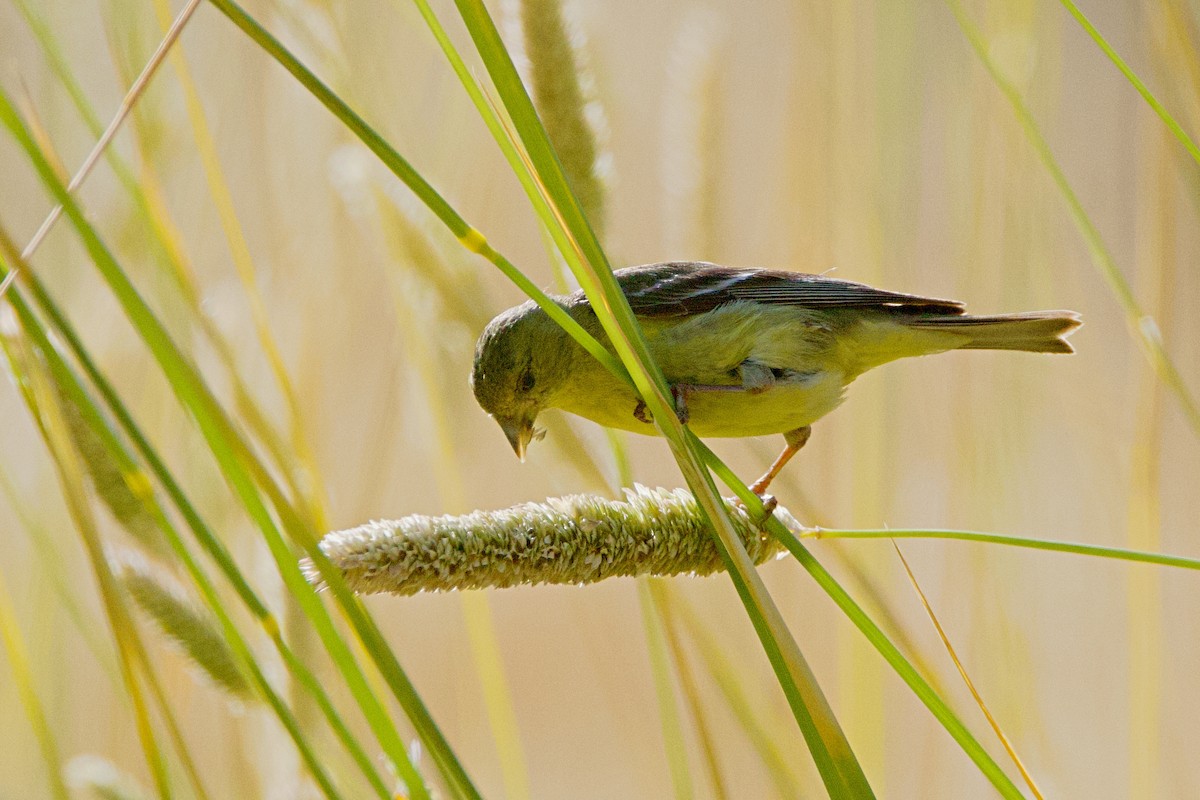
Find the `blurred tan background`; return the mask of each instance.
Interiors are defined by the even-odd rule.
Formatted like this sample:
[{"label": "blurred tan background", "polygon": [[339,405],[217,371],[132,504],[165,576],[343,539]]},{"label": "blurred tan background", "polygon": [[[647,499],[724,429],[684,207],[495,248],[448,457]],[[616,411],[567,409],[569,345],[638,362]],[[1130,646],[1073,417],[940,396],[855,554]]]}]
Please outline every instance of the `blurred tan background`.
[{"label": "blurred tan background", "polygon": [[[1173,397],[1159,386],[1045,169],[945,5],[866,2],[645,3],[578,0],[574,9],[609,129],[608,251],[616,264],[687,258],[823,272],[896,290],[962,299],[977,313],[1068,307],[1084,315],[1073,358],[968,352],[896,363],[862,378],[775,487],[796,516],[831,527],[962,528],[1198,555],[1200,443]],[[376,194],[394,199],[479,286],[469,298],[484,318],[523,297],[484,262],[454,249],[402,188],[299,86],[211,7],[202,7],[181,38],[249,246],[267,317],[294,383],[335,529],[382,517],[491,508],[575,491],[611,492],[617,480],[604,433],[588,422],[571,421],[601,469],[590,475],[545,442],[520,466],[466,386],[475,329],[449,318],[426,276],[395,254]],[[1194,742],[1200,737],[1200,586],[1189,572],[978,545],[921,541],[902,548],[976,684],[1048,797],[1200,797]],[[1056,2],[969,4],[995,60],[1024,94],[1055,155],[1193,390],[1200,393],[1199,169],[1108,60]],[[535,798],[666,797],[672,792],[634,580],[585,587],[534,587],[489,594]],[[497,247],[544,287],[555,283],[537,223],[519,188],[413,8],[399,0],[331,4],[254,0],[247,7],[333,85]],[[129,711],[50,589],[49,569],[67,577],[93,626],[105,624],[48,458],[15,388],[0,384],[0,465],[24,508],[0,497],[4,576],[32,648],[38,685],[66,754],[97,752],[146,780]],[[761,569],[881,798],[987,798],[993,792],[957,746],[795,563],[784,559]],[[276,585],[269,560],[187,419],[66,225],[58,226],[33,260],[162,451],[263,588]],[[166,65],[139,105],[141,131],[212,317],[236,347],[241,374],[284,427],[289,415],[262,351],[204,178],[175,71]],[[370,599],[369,604],[433,713],[486,797],[503,797],[500,763],[491,737],[459,595]],[[290,796],[288,744],[259,711],[236,713],[170,648],[160,648],[166,679],[218,797]],[[1190,132],[1200,130],[1196,8],[1180,2],[1092,2],[1083,9]],[[131,0],[51,1],[39,6],[105,121],[161,35],[150,4]],[[811,548],[866,603],[865,578],[982,741],[1005,762],[926,618],[890,543],[817,541]],[[762,651],[725,576],[672,582],[724,641],[751,702],[794,769],[805,796],[823,796],[815,771]],[[149,299],[218,388],[228,388],[212,352],[181,318],[170,286],[154,264],[130,200],[102,164],[80,198]],[[70,171],[93,144],[14,6],[0,2],[0,81],[32,102]],[[42,796],[42,767],[6,667],[0,667],[0,799]],[[692,660],[733,797],[777,797],[762,765],[698,660]],[[24,243],[51,204],[9,137],[0,137],[0,221]],[[681,479],[662,441],[628,437],[634,476],[642,484],[676,486]],[[758,475],[781,441],[712,443],[745,479]],[[17,510],[59,542],[59,562],[38,557]],[[469,44],[450,2],[435,5],[459,44]],[[712,795],[691,740],[696,796]],[[128,131],[114,145],[137,163]]]}]

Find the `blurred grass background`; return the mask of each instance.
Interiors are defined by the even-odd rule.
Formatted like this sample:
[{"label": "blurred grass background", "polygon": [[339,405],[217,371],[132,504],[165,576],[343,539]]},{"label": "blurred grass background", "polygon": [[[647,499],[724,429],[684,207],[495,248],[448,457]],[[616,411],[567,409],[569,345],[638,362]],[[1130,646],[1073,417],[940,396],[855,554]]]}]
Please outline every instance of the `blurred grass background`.
[{"label": "blurred grass background", "polygon": [[[606,251],[620,265],[683,258],[824,272],[897,290],[963,299],[977,313],[1063,307],[1084,315],[1071,359],[971,352],[893,365],[863,377],[776,485],[778,498],[802,519],[835,527],[956,527],[1196,555],[1200,444],[1174,398],[1158,383],[1028,138],[944,5],[769,3],[741,6],[579,1],[567,9],[581,32],[605,126]],[[104,164],[78,195],[92,220],[219,396],[233,405],[239,383],[266,409],[318,518],[337,529],[373,518],[497,507],[574,491],[612,492],[619,477],[604,433],[587,422],[569,422],[598,468],[543,442],[521,466],[466,387],[473,340],[490,315],[524,296],[430,224],[429,215],[292,80],[213,9],[202,5],[180,40],[246,247],[241,254],[214,198],[178,71],[165,65],[113,146],[168,209],[211,327],[230,344],[237,382],[164,269],[142,213]],[[1199,588],[1189,572],[957,543],[911,542],[903,550],[974,680],[1047,796],[1151,797],[1200,795],[1191,745],[1200,734],[1200,699],[1192,667],[1200,656]],[[996,65],[1022,93],[1061,166],[1147,312],[1153,313],[1187,385],[1200,389],[1200,275],[1200,170],[1154,114],[1058,3],[969,4]],[[540,587],[490,593],[488,601],[533,797],[662,797],[673,792],[636,582],[618,580],[586,588]],[[412,6],[391,0],[332,5],[286,0],[247,6],[395,145],[491,242],[544,287],[556,285],[537,220]],[[4,588],[28,647],[33,680],[64,757],[97,753],[150,786],[90,570],[71,525],[52,463],[14,384],[0,392]],[[880,797],[988,797],[987,782],[793,561],[761,568]],[[59,224],[32,261],[154,442],[265,598],[286,617],[271,559],[204,451],[203,443],[66,224]],[[521,782],[504,774],[462,596],[371,598],[367,604],[484,796],[513,796]],[[289,742],[260,707],[232,705],[170,646],[151,640],[163,681],[213,797],[289,797],[303,792]],[[154,5],[125,0],[32,4],[103,122],[162,36]],[[1189,132],[1200,129],[1197,10],[1183,1],[1091,4],[1083,10]],[[820,796],[816,772],[727,577],[671,581],[671,589],[718,638],[739,688],[804,795]],[[865,581],[965,720],[997,752],[887,543],[826,541],[811,547],[862,598]],[[0,83],[36,115],[68,171],[79,165],[94,141],[14,1],[0,4]],[[727,706],[687,625],[681,643],[730,797],[786,794]],[[10,672],[0,667],[0,797],[43,797],[48,781]],[[8,137],[0,138],[0,220],[21,245],[53,205]],[[662,441],[628,438],[632,475],[643,484],[678,486],[679,472]],[[295,395],[291,406],[255,329],[255,303],[237,274],[243,257]],[[712,442],[742,477],[758,475],[780,442]],[[688,708],[681,706],[696,797],[714,796]],[[468,41],[449,4],[434,4],[460,45]],[[104,516],[101,531],[118,543],[121,526]]]}]

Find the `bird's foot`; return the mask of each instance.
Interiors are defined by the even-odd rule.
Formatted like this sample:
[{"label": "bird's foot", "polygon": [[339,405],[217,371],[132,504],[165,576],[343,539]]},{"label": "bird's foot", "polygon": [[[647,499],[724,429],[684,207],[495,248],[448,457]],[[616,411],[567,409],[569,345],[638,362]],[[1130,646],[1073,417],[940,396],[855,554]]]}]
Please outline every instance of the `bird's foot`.
[{"label": "bird's foot", "polygon": [[687,401],[688,395],[690,391],[690,386],[683,384],[672,384],[671,391],[677,417],[682,424],[687,424],[690,418]]},{"label": "bird's foot", "polygon": [[[687,397],[692,388],[689,384],[673,384],[670,388],[677,417],[681,423],[686,424],[690,418],[687,405]],[[649,425],[653,422],[653,416],[649,411],[644,401],[639,399],[633,412],[633,416],[638,420]]]}]

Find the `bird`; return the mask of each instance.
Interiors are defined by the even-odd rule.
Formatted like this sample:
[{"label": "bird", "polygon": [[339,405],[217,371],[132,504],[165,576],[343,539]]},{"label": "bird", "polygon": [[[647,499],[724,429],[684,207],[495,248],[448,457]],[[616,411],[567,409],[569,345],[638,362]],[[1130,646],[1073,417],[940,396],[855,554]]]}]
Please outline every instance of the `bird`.
[{"label": "bird", "polygon": [[[703,262],[676,261],[628,267],[612,273],[645,334],[650,353],[669,384],[677,415],[698,437],[749,437],[783,434],[786,447],[750,489],[762,497],[775,477],[809,439],[812,424],[842,404],[848,386],[862,373],[898,358],[934,354],[959,349],[1005,350],[1065,354],[1074,352],[1066,337],[1082,323],[1075,311],[1040,311],[983,316],[967,314],[961,302],[877,289],[864,284],[812,274],[762,268],[735,268]],[[655,436],[659,432],[636,390],[593,357],[532,300],[499,313],[485,328],[476,344],[470,385],[479,405],[498,423],[521,462],[529,445],[545,435],[535,423],[542,410],[556,408],[609,427]],[[550,299],[609,350],[613,348],[586,296],[580,291]]]}]

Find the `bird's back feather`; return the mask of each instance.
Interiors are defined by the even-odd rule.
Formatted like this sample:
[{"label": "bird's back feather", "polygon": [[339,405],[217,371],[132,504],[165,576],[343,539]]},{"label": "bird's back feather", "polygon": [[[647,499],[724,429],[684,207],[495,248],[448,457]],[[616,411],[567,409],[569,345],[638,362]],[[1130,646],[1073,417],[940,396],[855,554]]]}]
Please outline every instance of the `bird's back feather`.
[{"label": "bird's back feather", "polygon": [[[886,291],[858,283],[803,273],[751,268],[730,268],[703,262],[668,262],[625,268],[614,273],[634,313],[646,317],[688,316],[705,313],[721,306],[738,301],[819,309],[850,308],[900,308],[919,309],[946,316],[961,315],[963,306],[955,301]],[[579,303],[581,294],[571,299]]]}]

